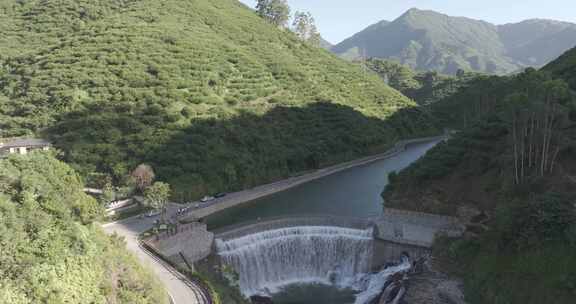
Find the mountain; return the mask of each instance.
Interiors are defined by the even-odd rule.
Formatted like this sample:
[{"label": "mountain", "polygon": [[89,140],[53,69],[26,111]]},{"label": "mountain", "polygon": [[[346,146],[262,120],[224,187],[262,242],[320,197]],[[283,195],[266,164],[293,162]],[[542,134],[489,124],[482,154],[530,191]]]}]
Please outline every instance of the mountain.
[{"label": "mountain", "polygon": [[498,27],[499,32],[506,49],[506,55],[524,65],[538,67],[545,65],[555,59],[567,50],[573,48],[576,44],[576,25],[571,23],[539,19],[531,19],[519,23],[502,25]]},{"label": "mountain", "polygon": [[411,9],[392,22],[384,21],[371,26],[333,47],[332,51],[346,59],[355,59],[362,56],[393,59],[420,70],[434,70],[444,73],[453,74],[459,69],[496,74],[504,74],[514,72],[529,66],[542,66],[576,44],[576,24],[540,19],[529,20],[514,24],[496,25],[487,22],[461,17],[454,17],[427,10]]},{"label": "mountain", "polygon": [[127,173],[142,162],[151,163],[160,179],[171,183],[179,195],[198,197],[206,193],[238,189],[280,178],[298,172],[382,150],[399,137],[408,136],[421,132],[433,132],[424,113],[417,109],[415,103],[382,82],[378,77],[321,49],[299,41],[292,32],[272,26],[236,0],[99,0],[0,0],[0,136],[16,136],[36,133],[47,137],[63,152],[64,158],[89,181],[100,173],[111,176],[116,183],[125,183]]}]

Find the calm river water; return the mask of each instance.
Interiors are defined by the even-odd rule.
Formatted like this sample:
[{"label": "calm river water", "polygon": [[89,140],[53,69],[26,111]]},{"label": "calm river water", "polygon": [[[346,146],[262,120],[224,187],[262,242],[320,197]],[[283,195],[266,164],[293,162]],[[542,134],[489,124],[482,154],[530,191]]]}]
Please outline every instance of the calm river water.
[{"label": "calm river water", "polygon": [[422,156],[438,142],[425,143],[409,145],[405,151],[393,157],[368,164],[348,169],[272,195],[235,207],[223,211],[210,216],[206,220],[210,229],[214,229],[248,221],[288,215],[307,215],[312,214],[354,216],[362,217],[381,214],[383,209],[383,201],[381,194],[388,181],[388,173],[395,171],[400,171]]}]

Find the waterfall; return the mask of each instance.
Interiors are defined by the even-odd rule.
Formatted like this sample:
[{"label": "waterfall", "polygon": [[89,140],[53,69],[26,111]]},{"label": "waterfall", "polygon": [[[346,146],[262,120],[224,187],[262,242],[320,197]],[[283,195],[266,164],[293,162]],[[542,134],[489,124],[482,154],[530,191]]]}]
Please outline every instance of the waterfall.
[{"label": "waterfall", "polygon": [[363,230],[335,227],[313,226],[302,226],[261,232],[230,240],[216,240],[217,251],[225,264],[232,267],[239,275],[239,283],[241,292],[246,296],[257,295],[269,295],[288,285],[298,283],[316,283],[332,285],[340,287],[353,287],[358,282],[359,278],[365,276],[370,270],[373,251],[373,228]]},{"label": "waterfall", "polygon": [[[394,286],[392,284],[385,289],[384,288],[393,275],[402,272],[408,271],[411,266],[410,260],[406,257],[403,257],[402,262],[398,265],[386,268],[378,273],[366,275],[357,285],[356,288],[362,291],[356,295],[356,299],[355,304],[361,304],[370,303],[380,295],[383,291],[386,298],[391,292]],[[400,299],[402,295],[400,295],[392,302],[395,303]]]}]

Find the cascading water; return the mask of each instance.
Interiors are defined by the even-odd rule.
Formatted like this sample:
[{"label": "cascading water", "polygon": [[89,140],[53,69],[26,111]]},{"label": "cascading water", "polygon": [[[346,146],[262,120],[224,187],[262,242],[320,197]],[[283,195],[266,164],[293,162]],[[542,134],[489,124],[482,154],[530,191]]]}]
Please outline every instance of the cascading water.
[{"label": "cascading water", "polygon": [[303,226],[266,231],[226,241],[216,240],[217,250],[224,263],[234,269],[239,275],[239,286],[242,293],[248,297],[254,295],[270,295],[291,284],[314,283],[330,285],[342,288],[350,288],[359,292],[356,296],[355,304],[366,304],[377,298],[392,275],[399,272],[404,272],[410,268],[410,263],[406,258],[400,265],[387,268],[380,273],[369,274],[373,253],[373,228],[363,230],[335,227],[313,226]]},{"label": "cascading water", "polygon": [[247,296],[258,294],[270,295],[276,292],[282,287],[297,283],[317,283],[347,287],[352,286],[359,275],[367,273],[370,269],[373,250],[373,228],[363,230],[334,227],[305,226],[266,231],[227,241],[217,240],[218,253],[225,264],[230,266],[239,274],[240,280],[239,285],[243,294]]},{"label": "cascading water", "polygon": [[[398,265],[386,268],[380,272],[366,275],[362,280],[358,282],[356,287],[363,291],[356,295],[356,299],[355,304],[362,304],[369,303],[375,299],[384,291],[384,297],[387,297],[387,293],[389,294],[392,290],[393,285],[389,285],[385,290],[384,288],[392,276],[398,273],[405,272],[409,270],[411,266],[410,260],[406,257],[402,257],[402,262]],[[397,303],[396,299],[391,303]]]}]

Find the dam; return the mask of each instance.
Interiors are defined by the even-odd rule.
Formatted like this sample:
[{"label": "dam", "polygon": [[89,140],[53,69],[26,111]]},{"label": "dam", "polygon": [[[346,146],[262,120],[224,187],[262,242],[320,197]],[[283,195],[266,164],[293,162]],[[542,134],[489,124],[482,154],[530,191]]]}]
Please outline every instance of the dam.
[{"label": "dam", "polygon": [[[384,159],[338,172],[267,197],[222,211],[203,219],[202,223],[181,225],[176,234],[160,235],[151,244],[166,256],[181,264],[186,259],[192,266],[210,256],[219,258],[222,267],[232,270],[238,274],[237,284],[244,295],[255,294],[273,296],[274,303],[317,304],[319,299],[332,304],[365,304],[380,293],[388,280],[397,273],[410,268],[410,264],[403,260],[406,254],[415,259],[428,254],[434,241],[439,235],[459,236],[464,230],[456,218],[386,208],[380,194],[387,183],[387,175],[391,172],[400,170],[417,159],[439,141],[407,144],[402,151]],[[392,262],[394,267],[382,268]]]},{"label": "dam", "polygon": [[[375,217],[351,217],[327,215],[291,216],[272,218],[239,224],[215,230],[208,231],[205,224],[193,223],[181,226],[177,234],[161,235],[155,240],[150,240],[150,245],[174,261],[183,263],[182,256],[189,262],[195,263],[212,254],[219,256],[222,264],[232,269],[238,274],[240,291],[246,296],[257,295],[273,295],[292,285],[316,284],[351,290],[356,294],[357,304],[363,304],[378,294],[387,281],[395,272],[388,269],[382,272],[383,266],[393,261],[402,261],[404,255],[416,259],[428,254],[435,238],[442,235],[454,237],[463,234],[464,228],[456,218],[390,209],[385,209],[382,215]],[[396,271],[404,271],[409,265],[404,262],[397,265]]]}]

